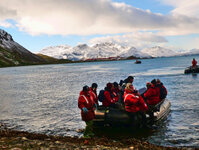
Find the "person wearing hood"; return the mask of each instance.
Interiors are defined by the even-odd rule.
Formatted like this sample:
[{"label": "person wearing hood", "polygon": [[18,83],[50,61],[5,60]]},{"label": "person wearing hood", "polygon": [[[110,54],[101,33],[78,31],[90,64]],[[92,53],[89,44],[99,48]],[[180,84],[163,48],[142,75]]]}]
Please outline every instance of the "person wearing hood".
[{"label": "person wearing hood", "polygon": [[81,110],[81,116],[83,121],[85,121],[86,125],[85,131],[84,132],[84,136],[85,138],[89,138],[93,136],[94,136],[93,131],[93,120],[95,117],[94,108],[95,110],[95,103],[91,98],[89,92],[89,88],[86,84],[86,87],[85,85],[80,93],[78,101],[78,106]]},{"label": "person wearing hood", "polygon": [[147,111],[148,109],[148,108],[141,95],[136,91],[135,91],[133,86],[132,83],[127,83],[125,90],[124,97],[125,110],[128,112],[132,112],[135,113],[139,111]]},{"label": "person wearing hood", "polygon": [[[146,125],[146,117],[145,112],[148,111],[148,107],[140,94],[136,91],[135,91],[133,86],[132,83],[127,83],[125,90],[124,97],[125,110],[127,111],[129,115],[131,120],[130,120],[134,125],[135,126],[139,125],[138,127],[140,127],[140,125],[144,126]],[[135,123],[139,123],[136,120],[137,116],[140,120],[140,122],[143,124],[137,124]]]},{"label": "person wearing hood", "polygon": [[98,87],[97,83],[92,83],[91,87],[90,88],[89,93],[91,98],[95,103],[98,107],[99,106],[97,92],[97,87]]},{"label": "person wearing hood", "polygon": [[157,87],[159,88],[160,92],[160,101],[161,101],[166,98],[167,94],[167,90],[163,84],[160,80],[161,79],[157,79]]},{"label": "person wearing hood", "polygon": [[160,101],[160,97],[159,99],[160,95],[160,91],[158,87],[156,85],[156,81],[154,78],[151,82],[151,86],[146,92],[145,94],[144,92],[144,97],[146,100],[148,105],[152,105],[153,106],[159,103]]},{"label": "person wearing hood", "polygon": [[113,106],[115,104],[116,100],[113,93],[114,88],[113,84],[109,82],[109,84],[108,82],[105,88],[104,97],[105,98],[103,102],[102,101],[102,105],[106,107]]},{"label": "person wearing hood", "polygon": [[193,58],[192,63],[192,67],[196,67],[197,65],[197,60],[196,62],[195,58]]}]

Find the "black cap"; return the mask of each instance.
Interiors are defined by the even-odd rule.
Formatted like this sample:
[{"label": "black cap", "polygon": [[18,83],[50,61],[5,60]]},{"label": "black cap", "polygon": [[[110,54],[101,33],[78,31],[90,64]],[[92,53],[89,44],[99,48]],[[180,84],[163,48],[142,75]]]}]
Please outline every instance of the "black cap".
[{"label": "black cap", "polygon": [[98,87],[97,83],[92,83],[91,88],[97,88]]},{"label": "black cap", "polygon": [[114,87],[118,87],[118,83],[116,82],[113,83]]},{"label": "black cap", "polygon": [[89,88],[86,84],[83,88],[83,90],[84,92],[89,91]]},{"label": "black cap", "polygon": [[134,77],[132,76],[128,76],[127,80],[128,78],[128,81],[132,79],[134,79]]},{"label": "black cap", "polygon": [[155,85],[156,85],[156,79],[154,79],[150,82]]}]

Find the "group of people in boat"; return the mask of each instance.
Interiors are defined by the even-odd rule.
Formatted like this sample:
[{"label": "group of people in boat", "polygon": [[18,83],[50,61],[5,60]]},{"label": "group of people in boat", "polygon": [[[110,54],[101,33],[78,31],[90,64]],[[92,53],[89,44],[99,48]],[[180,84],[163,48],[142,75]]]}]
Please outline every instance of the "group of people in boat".
[{"label": "group of people in boat", "polygon": [[[123,81],[122,79],[118,84],[117,82],[111,83],[107,83],[105,88],[99,92],[99,95],[97,95],[97,87],[98,87],[97,83],[92,83],[91,87],[85,85],[80,93],[78,101],[78,106],[81,110],[81,114],[82,120],[86,122],[86,127],[84,133],[84,137],[91,137],[94,135],[92,131],[93,125],[93,120],[95,116],[94,110],[99,106],[99,101],[102,102],[103,107],[114,107],[118,104],[120,104],[124,106],[126,111],[131,115],[138,114],[145,118],[145,113],[152,112],[154,106],[166,98],[167,92],[167,90],[159,79],[154,79],[150,82],[147,82],[146,85],[147,90],[142,94],[141,94],[137,91],[133,85],[134,78],[133,76],[129,76]],[[148,113],[152,115],[154,113]]]}]

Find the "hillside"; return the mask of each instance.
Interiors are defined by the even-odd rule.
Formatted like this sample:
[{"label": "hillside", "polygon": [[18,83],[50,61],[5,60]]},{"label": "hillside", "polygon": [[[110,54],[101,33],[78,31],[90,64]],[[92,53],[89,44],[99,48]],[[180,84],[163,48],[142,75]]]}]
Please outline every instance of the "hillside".
[{"label": "hillside", "polygon": [[22,46],[13,40],[12,36],[8,33],[5,31],[0,29],[0,67],[17,66],[27,65],[44,64],[64,63],[66,63],[70,62],[69,60],[57,59],[48,56],[42,55],[37,55],[32,53]]}]

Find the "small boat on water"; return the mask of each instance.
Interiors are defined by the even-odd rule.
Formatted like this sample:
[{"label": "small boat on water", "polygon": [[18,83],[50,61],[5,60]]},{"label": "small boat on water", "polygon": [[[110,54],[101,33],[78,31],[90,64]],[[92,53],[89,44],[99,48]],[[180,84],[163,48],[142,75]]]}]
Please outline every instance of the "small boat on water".
[{"label": "small boat on water", "polygon": [[137,60],[136,60],[135,64],[141,64],[141,61]]},{"label": "small boat on water", "polygon": [[196,67],[192,67],[192,66],[186,68],[184,72],[185,74],[194,73],[199,73],[199,66],[197,65]]},{"label": "small boat on water", "polygon": [[[141,119],[144,119],[139,117],[141,116],[135,116],[134,122],[132,122],[132,120],[128,113],[125,110],[121,105],[117,105],[114,107],[107,107],[99,106],[97,110],[95,110],[95,113],[96,117],[94,120],[94,125],[95,127],[99,127],[114,126],[112,127],[121,126],[128,126],[138,128],[136,127],[141,128],[145,126],[142,124],[143,120]],[[157,110],[153,112],[153,117],[150,116],[152,115],[146,114],[146,124],[144,125],[151,125],[158,121],[163,119],[167,117],[170,111],[171,104],[169,100],[167,99],[165,99],[160,102],[160,103],[156,105]]]}]

